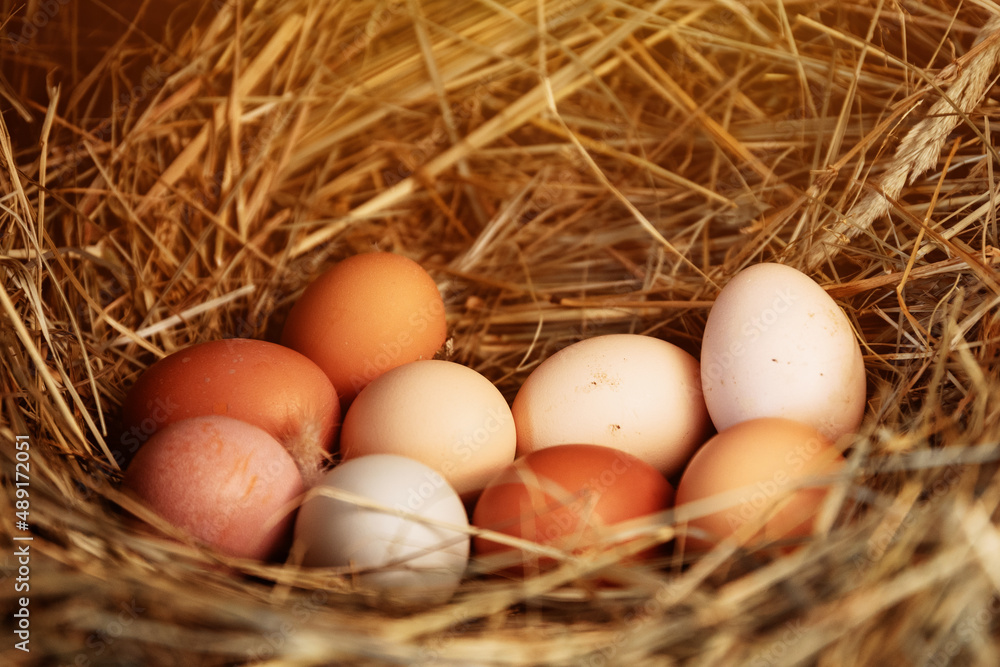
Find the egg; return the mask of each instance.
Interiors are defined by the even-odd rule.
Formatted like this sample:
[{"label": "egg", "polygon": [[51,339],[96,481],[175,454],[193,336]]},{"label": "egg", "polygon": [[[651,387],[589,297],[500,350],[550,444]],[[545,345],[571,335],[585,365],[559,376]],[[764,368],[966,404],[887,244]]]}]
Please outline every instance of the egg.
[{"label": "egg", "polygon": [[295,463],[285,448],[267,432],[253,425],[225,416],[200,416],[174,422],[156,431],[137,453],[124,473],[122,486],[164,519],[187,532],[197,540],[231,556],[258,559],[276,557],[288,544],[293,519],[288,505],[304,491],[304,483]]},{"label": "egg", "polygon": [[586,339],[563,348],[537,366],[522,384],[513,401],[512,411],[517,431],[517,453],[523,455],[559,444],[586,443],[617,448],[639,458],[669,477],[678,472],[706,437],[709,421],[701,390],[699,364],[693,356],[669,342],[648,336],[629,334],[611,334]]},{"label": "egg", "polygon": [[378,377],[361,391],[345,414],[339,450],[344,460],[374,454],[396,454],[410,457],[438,470],[463,498],[469,498],[479,492],[491,478],[513,460],[516,444],[514,421],[509,406],[501,393],[486,377],[465,365],[443,360],[419,360],[395,368]]},{"label": "egg", "polygon": [[676,504],[679,512],[687,503],[716,497],[720,508],[711,513],[691,519],[686,524],[691,533],[678,541],[688,550],[702,550],[731,535],[742,544],[759,545],[766,542],[810,536],[814,531],[815,517],[828,492],[828,487],[807,486],[811,478],[829,476],[841,470],[845,462],[839,450],[812,426],[781,418],[760,418],[742,422],[720,432],[709,440],[694,456],[684,472],[678,486]]},{"label": "egg", "polygon": [[468,562],[470,545],[466,509],[457,494],[437,471],[417,461],[402,456],[384,454],[360,457],[343,463],[326,473],[301,506],[295,522],[295,544],[291,554],[301,552],[301,564],[310,567],[347,567],[358,582],[382,595],[409,603],[428,604],[443,602],[450,598],[462,579]]},{"label": "egg", "polygon": [[[615,448],[584,444],[567,444],[540,449],[520,458],[506,468],[487,485],[474,507],[472,523],[477,527],[525,539],[569,552],[581,553],[598,545],[611,546],[622,543],[615,536],[616,527],[623,522],[651,515],[669,508],[674,496],[673,488],[660,472],[638,458]],[[514,550],[484,534],[474,537],[475,552],[482,556]],[[523,572],[552,565],[554,560],[522,552]],[[654,549],[640,553],[639,557],[653,555]]]},{"label": "egg", "polygon": [[340,420],[340,404],[332,383],[319,367],[302,354],[278,344],[252,339],[223,339],[192,345],[164,357],[146,369],[129,391],[122,405],[123,430],[117,454],[124,459],[135,453],[143,443],[164,426],[193,416],[222,415],[241,420],[262,428],[287,448],[307,478],[316,476],[323,461],[333,448]]},{"label": "egg", "polygon": [[447,330],[443,300],[434,280],[419,264],[401,255],[388,252],[373,252],[350,257],[336,264],[309,285],[290,311],[282,332],[281,342],[314,360],[330,377],[344,408],[370,382],[386,371],[412,361],[432,358],[445,342]]},{"label": "egg", "polygon": [[861,350],[847,315],[815,281],[792,267],[764,262],[741,271],[720,291],[706,321],[701,354],[702,389],[711,419],[719,431],[756,417],[783,417],[810,424],[831,440],[856,432],[862,420],[866,403],[866,378]]}]

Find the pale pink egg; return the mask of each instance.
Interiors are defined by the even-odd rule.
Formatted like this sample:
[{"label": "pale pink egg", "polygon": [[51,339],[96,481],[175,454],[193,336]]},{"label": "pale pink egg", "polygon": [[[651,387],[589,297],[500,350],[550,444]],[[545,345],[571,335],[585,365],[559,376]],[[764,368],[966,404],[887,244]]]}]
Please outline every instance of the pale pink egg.
[{"label": "pale pink egg", "polygon": [[701,354],[701,377],[705,401],[716,429],[723,430],[742,421],[762,417],[782,417],[811,425],[832,441],[858,430],[866,407],[866,374],[860,346],[851,323],[842,308],[813,279],[789,266],[764,262],[745,269],[732,278],[717,296],[706,323]]},{"label": "pale pink egg", "polygon": [[158,430],[138,452],[124,474],[123,486],[170,523],[188,532],[193,538],[231,556],[260,559],[276,556],[287,546],[293,517],[286,506],[305,490],[302,478],[292,457],[282,445],[262,429],[232,418],[220,416],[203,416],[177,421]]}]

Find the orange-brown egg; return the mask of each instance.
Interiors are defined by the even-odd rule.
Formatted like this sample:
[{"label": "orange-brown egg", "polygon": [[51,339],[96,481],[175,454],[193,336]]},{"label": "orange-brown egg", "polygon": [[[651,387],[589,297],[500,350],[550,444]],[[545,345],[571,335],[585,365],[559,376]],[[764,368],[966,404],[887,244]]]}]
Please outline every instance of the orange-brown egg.
[{"label": "orange-brown egg", "polygon": [[320,368],[302,354],[278,344],[253,339],[224,339],[197,344],[177,351],[150,366],[131,388],[122,406],[123,431],[116,454],[121,456],[120,464],[137,451],[139,447],[163,426],[194,416],[221,415],[241,420],[262,428],[286,447],[307,477],[318,475],[321,462],[332,449],[340,420],[340,405],[332,384]]},{"label": "orange-brown egg", "polygon": [[302,478],[288,451],[264,430],[235,419],[219,416],[202,416],[178,421],[158,430],[138,452],[124,474],[123,485],[155,512],[196,539],[232,556],[259,559],[278,556],[289,543],[292,520],[291,513],[283,514],[287,505],[305,490]]},{"label": "orange-brown egg", "polygon": [[753,544],[809,536],[814,532],[816,514],[830,489],[808,485],[809,479],[836,473],[845,464],[841,453],[813,427],[783,418],[760,418],[739,423],[715,435],[696,453],[685,470],[679,483],[676,504],[679,511],[688,503],[718,496],[720,508],[710,514],[692,519],[686,524],[692,532],[677,541],[687,550],[702,550],[727,537],[733,536],[742,544]]},{"label": "orange-brown egg", "polygon": [[[617,524],[668,509],[674,497],[673,488],[656,469],[634,456],[610,447],[580,444],[554,446],[538,450],[518,459],[487,485],[474,508],[473,525],[572,552],[582,552],[599,544],[612,545]],[[481,556],[513,549],[482,535],[474,539],[475,550]],[[550,566],[553,561],[526,553],[522,555],[525,570]]]},{"label": "orange-brown egg", "polygon": [[310,284],[290,312],[282,333],[282,343],[304,354],[318,364],[332,381],[345,407],[368,383],[386,371],[414,360],[432,358],[446,339],[445,309],[441,295],[433,279],[419,264],[403,256],[388,252],[373,252],[350,257],[338,263]]}]

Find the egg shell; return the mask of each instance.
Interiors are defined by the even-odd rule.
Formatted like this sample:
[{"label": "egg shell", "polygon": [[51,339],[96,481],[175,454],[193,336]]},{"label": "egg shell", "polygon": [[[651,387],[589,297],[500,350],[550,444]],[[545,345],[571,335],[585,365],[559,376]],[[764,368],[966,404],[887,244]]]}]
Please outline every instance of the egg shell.
[{"label": "egg shell", "polygon": [[535,368],[522,385],[513,402],[512,410],[517,430],[517,454],[522,455],[560,444],[587,443],[616,448],[638,457],[668,476],[678,472],[707,436],[709,421],[700,386],[700,372],[697,360],[684,350],[666,341],[649,336],[630,334],[609,334],[582,340],[558,351]]},{"label": "egg shell", "polygon": [[759,417],[783,417],[810,424],[834,442],[845,434],[856,432],[863,418],[866,402],[866,380],[862,352],[847,315],[815,281],[792,267],[773,263],[761,263],[742,270],[721,290],[708,316],[702,342],[701,363],[702,386],[708,410],[717,429],[723,430],[739,422]]},{"label": "egg shell", "polygon": [[123,488],[132,493],[155,512],[196,539],[231,556],[258,559],[274,558],[287,547],[293,518],[286,506],[304,491],[303,481],[295,463],[285,448],[264,430],[236,419],[220,416],[201,416],[174,422],[158,430],[138,452],[123,475]]},{"label": "egg shell", "polygon": [[[462,579],[468,560],[470,545],[467,516],[462,501],[437,471],[417,461],[401,456],[384,454],[361,457],[342,463],[324,475],[300,508],[296,521],[294,554],[301,549],[303,566],[312,567],[350,567],[353,576],[364,586],[408,603],[429,604],[443,602],[450,598]],[[322,489],[360,497],[368,504],[360,505],[347,498],[322,495]]]},{"label": "egg shell", "polygon": [[[578,553],[600,544],[615,544],[613,537],[616,524],[654,514],[670,507],[674,497],[674,489],[657,470],[636,457],[616,449],[597,445],[572,444],[544,448],[520,458],[501,472],[485,489],[476,503],[472,519],[475,526]],[[475,553],[485,556],[514,549],[483,535],[474,538]],[[550,566],[555,562],[548,558],[522,552],[523,572]],[[656,549],[639,553],[638,558],[652,555]]]},{"label": "egg shell", "polygon": [[513,418],[509,406],[501,393],[486,377],[464,365],[442,360],[419,360],[393,369],[380,376],[361,391],[345,415],[340,446],[344,460],[372,454],[395,454],[410,457],[438,470],[463,498],[469,498],[481,491],[488,481],[514,459],[516,436]]},{"label": "egg shell", "polygon": [[445,342],[447,330],[443,300],[434,280],[419,264],[404,256],[388,252],[374,252],[352,256],[337,263],[309,285],[290,311],[282,332],[282,343],[304,354],[318,364],[330,378],[345,408],[367,384],[386,371],[412,361],[432,358]]},{"label": "egg shell", "polygon": [[689,535],[678,541],[688,550],[705,550],[721,539],[733,536],[741,543],[757,545],[777,540],[805,537],[813,534],[816,514],[830,489],[806,485],[809,479],[838,473],[844,465],[844,458],[831,442],[811,426],[781,418],[760,418],[739,423],[715,435],[695,455],[682,475],[677,492],[676,504],[679,511],[688,503],[718,496],[721,509],[686,522],[688,527],[706,532],[708,536]]},{"label": "egg shell", "polygon": [[203,342],[177,351],[151,365],[139,378],[127,394],[122,407],[123,430],[117,450],[123,459],[131,455],[151,436],[166,425],[195,416],[222,415],[241,420],[264,429],[288,449],[307,479],[315,478],[323,461],[333,449],[340,420],[340,404],[332,383],[319,367],[302,354],[278,344],[257,340],[236,338]]}]

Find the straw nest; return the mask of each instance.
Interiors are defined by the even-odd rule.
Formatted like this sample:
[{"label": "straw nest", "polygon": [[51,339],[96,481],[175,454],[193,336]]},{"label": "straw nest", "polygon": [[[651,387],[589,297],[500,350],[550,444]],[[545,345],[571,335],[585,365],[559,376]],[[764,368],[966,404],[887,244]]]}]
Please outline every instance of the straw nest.
[{"label": "straw nest", "polygon": [[[0,141],[3,380],[4,626],[18,630],[19,597],[30,599],[30,654],[17,649],[18,635],[4,631],[3,664],[75,665],[368,664],[997,665],[1000,573],[997,366],[1000,349],[995,131],[1000,14],[994,2],[779,0],[548,1],[320,0],[110,3],[4,2]],[[472,577],[447,606],[411,611],[371,606],[347,577],[224,558],[194,545],[138,532],[125,520],[133,506],[118,490],[122,442],[114,433],[118,404],[143,367],[182,345],[227,336],[271,338],[306,281],[337,259],[376,247],[419,260],[439,282],[448,308],[450,358],[482,371],[510,398],[536,363],[571,341],[602,333],[636,331],[668,339],[695,353],[712,299],[736,270],[760,260],[781,261],[809,272],[845,308],[862,340],[869,382],[869,414],[824,514],[829,534],[790,554],[722,548],[697,561],[675,557],[624,569],[615,559],[575,560],[525,583]],[[17,526],[17,481],[18,442],[30,443],[29,532]],[[668,512],[647,541],[669,541],[675,516]],[[620,586],[606,590],[582,583],[598,570]]]}]

